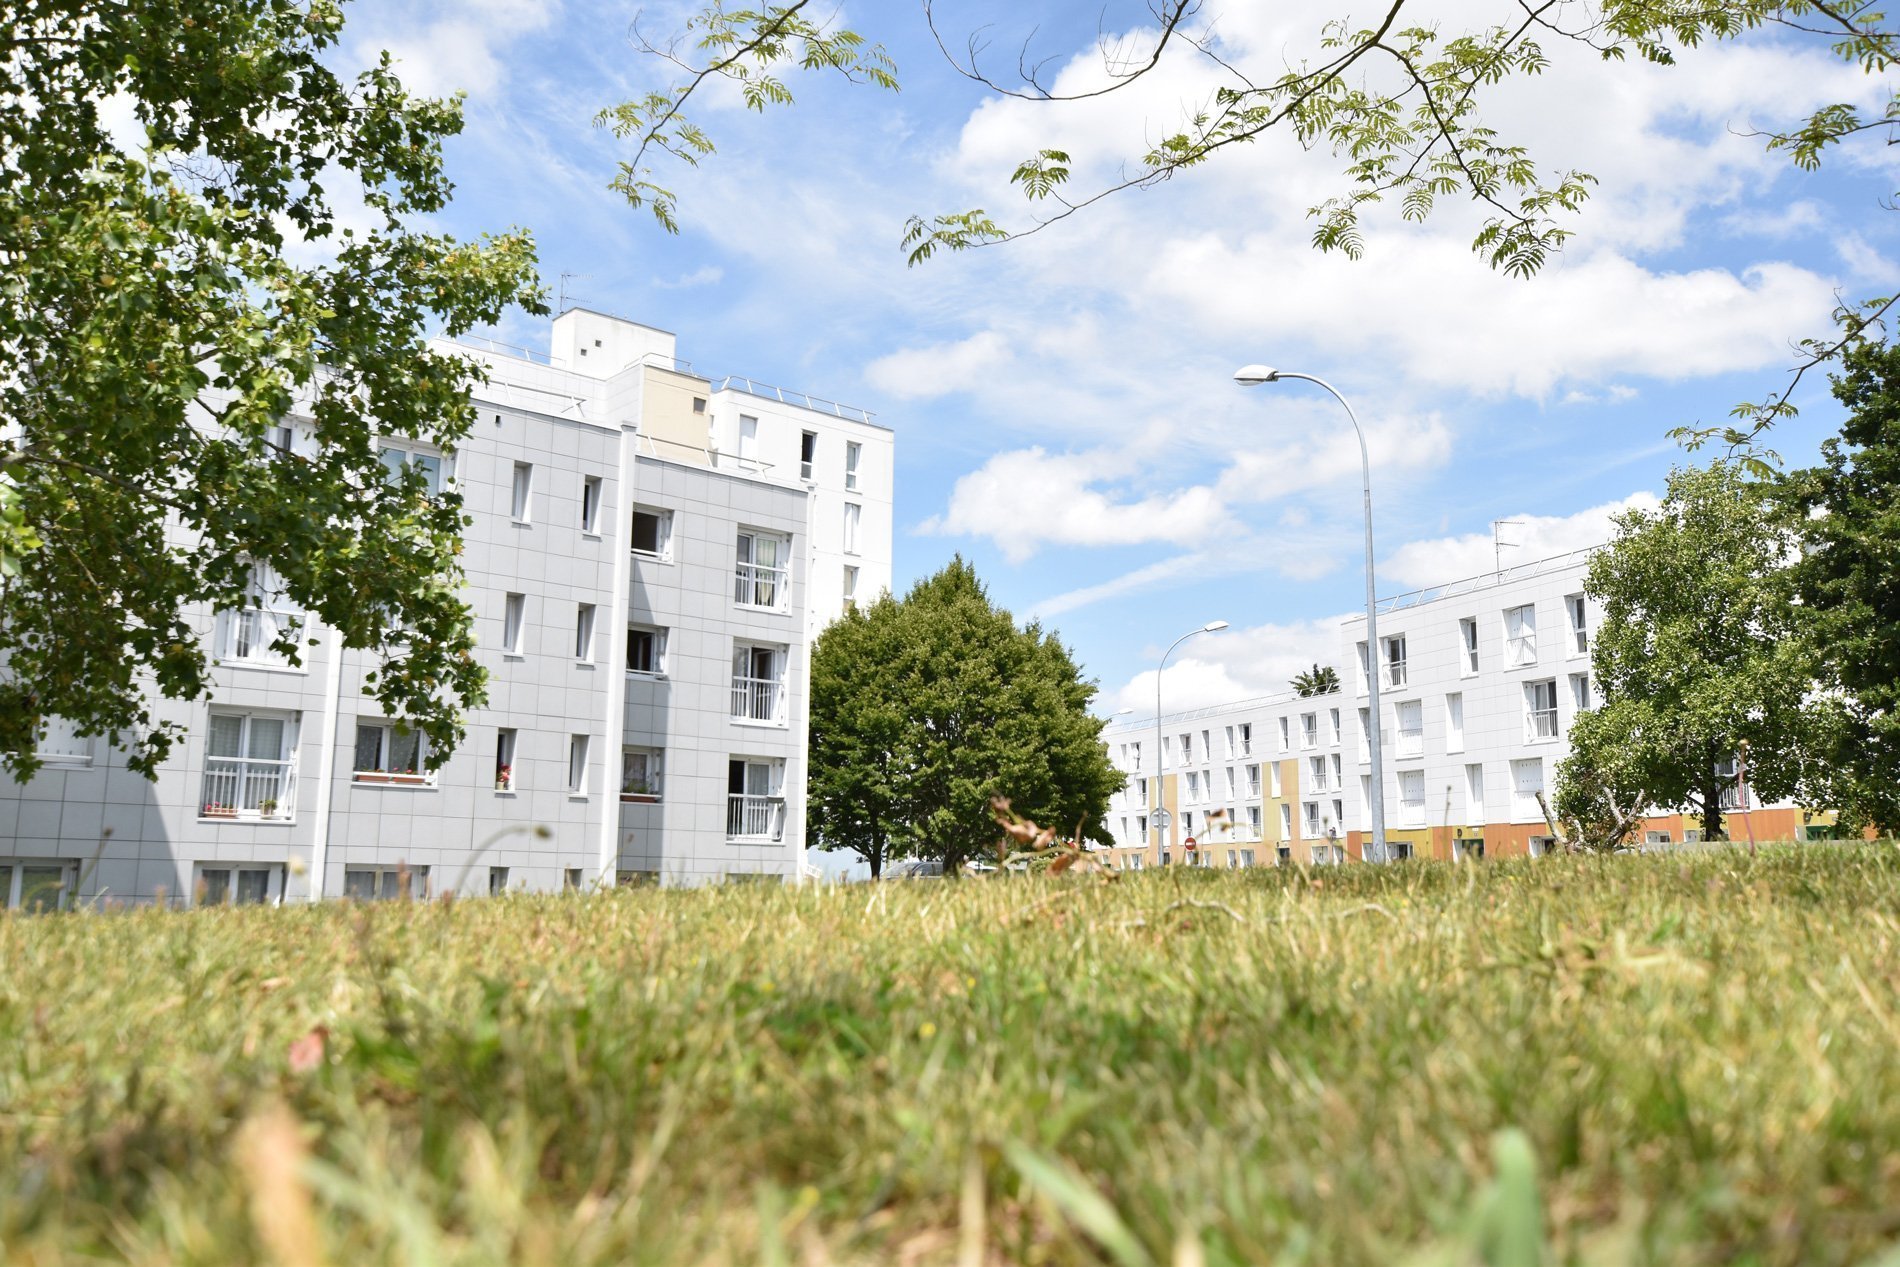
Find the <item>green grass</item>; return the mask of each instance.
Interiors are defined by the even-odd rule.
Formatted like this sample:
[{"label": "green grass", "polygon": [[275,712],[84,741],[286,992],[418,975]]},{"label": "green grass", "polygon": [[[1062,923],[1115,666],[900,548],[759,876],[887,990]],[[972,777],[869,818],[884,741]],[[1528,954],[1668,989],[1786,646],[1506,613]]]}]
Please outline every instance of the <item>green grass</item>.
[{"label": "green grass", "polygon": [[0,1261],[337,1264],[878,1263],[1893,1263],[1900,1238],[1900,849],[1818,845],[1743,853],[1333,870],[919,882],[801,891],[744,888],[432,904],[0,918]]}]

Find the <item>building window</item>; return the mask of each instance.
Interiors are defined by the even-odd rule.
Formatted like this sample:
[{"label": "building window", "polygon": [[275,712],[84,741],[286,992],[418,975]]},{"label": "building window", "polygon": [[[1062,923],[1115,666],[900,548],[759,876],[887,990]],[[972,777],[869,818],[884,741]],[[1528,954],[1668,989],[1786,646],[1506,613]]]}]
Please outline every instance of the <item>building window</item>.
[{"label": "building window", "polygon": [[1235,755],[1235,726],[1229,725],[1224,728],[1224,747],[1225,759],[1232,760]]},{"label": "building window", "polygon": [[860,571],[859,566],[845,565],[843,569],[843,598],[844,606],[848,609],[857,607],[857,593]]},{"label": "building window", "polygon": [[428,746],[425,734],[386,719],[358,722],[356,729],[353,775],[357,782],[433,782],[433,775],[428,769]]},{"label": "building window", "polygon": [[630,625],[627,634],[627,672],[658,676],[665,673],[666,630],[657,627]]},{"label": "building window", "polygon": [[589,760],[589,736],[585,734],[570,734],[568,780],[567,784],[570,795],[585,795],[587,791],[587,780]]},{"label": "building window", "polygon": [[201,814],[206,817],[288,818],[291,814],[294,790],[293,754],[296,725],[289,717],[237,712],[213,711],[209,716],[205,767],[201,799]]},{"label": "building window", "polygon": [[1482,861],[1485,855],[1485,846],[1481,837],[1465,837],[1453,839],[1453,861]]},{"label": "building window", "polygon": [[1472,676],[1478,673],[1478,623],[1476,618],[1464,618],[1459,621],[1460,638],[1462,651],[1461,676]]},{"label": "building window", "polygon": [[1344,830],[1344,800],[1335,798],[1332,802],[1332,825],[1340,830]]},{"label": "building window", "polygon": [[843,509],[843,551],[848,554],[860,554],[859,541],[862,513],[862,505],[855,503],[845,503]]},{"label": "building window", "polygon": [[588,534],[597,534],[599,529],[599,517],[603,488],[603,483],[600,477],[588,476],[583,478],[581,504],[581,530]]},{"label": "building window", "polygon": [[34,746],[34,753],[42,762],[67,765],[91,765],[93,757],[93,739],[79,734],[76,724],[66,719],[55,716],[49,716],[42,719],[41,733]]},{"label": "building window", "polygon": [[508,593],[505,598],[502,649],[505,654],[519,656],[523,653],[523,643],[525,627],[525,595],[517,593]]},{"label": "building window", "polygon": [[1268,765],[1270,785],[1270,795],[1275,798],[1283,797],[1283,777],[1280,764],[1276,762]]},{"label": "building window", "polygon": [[1404,634],[1382,639],[1383,653],[1382,657],[1385,673],[1382,685],[1388,687],[1403,687],[1407,681],[1407,644]]},{"label": "building window", "polygon": [[290,663],[289,648],[295,641],[304,624],[304,613],[289,600],[282,582],[266,563],[253,564],[244,607],[219,613],[216,656],[221,662],[260,665],[284,665]]},{"label": "building window", "polygon": [[1193,737],[1191,733],[1184,733],[1180,737],[1181,765],[1191,764],[1194,760]]},{"label": "building window", "polygon": [[1423,755],[1423,737],[1422,702],[1414,700],[1397,704],[1394,709],[1397,733],[1397,756],[1402,759],[1419,757]]},{"label": "building window", "polygon": [[1139,772],[1142,768],[1142,745],[1138,740],[1128,745],[1131,765],[1131,770]]},{"label": "building window", "polygon": [[1261,791],[1261,780],[1260,767],[1257,763],[1246,766],[1247,792],[1248,797],[1259,798]]},{"label": "building window", "polygon": [[1356,646],[1358,669],[1358,692],[1362,694],[1367,692],[1370,676],[1370,663],[1367,642],[1358,642]]},{"label": "building window", "polygon": [[1588,654],[1589,646],[1589,638],[1586,623],[1587,612],[1585,595],[1579,593],[1566,596],[1564,602],[1569,621],[1571,640],[1570,655]]},{"label": "building window", "polygon": [[862,446],[859,442],[847,442],[845,452],[844,486],[847,491],[856,491],[860,488],[859,474]]},{"label": "building window", "polygon": [[584,870],[580,868],[565,868],[564,872],[563,891],[571,893],[582,891],[584,883]]},{"label": "building window", "polygon": [[1424,825],[1426,816],[1425,791],[1425,778],[1423,770],[1410,770],[1398,772],[1398,785],[1400,805],[1399,821],[1403,827],[1419,827]]},{"label": "building window", "polygon": [[784,827],[783,762],[734,758],[729,761],[727,835],[730,840],[766,841],[775,842],[782,840]]},{"label": "building window", "polygon": [[495,791],[512,792],[515,787],[515,759],[518,731],[512,728],[498,729],[495,770]]},{"label": "building window", "polygon": [[491,897],[501,896],[506,893],[509,881],[509,868],[504,866],[490,866],[488,870],[488,892]]},{"label": "building window", "polygon": [[1304,713],[1301,718],[1301,745],[1303,749],[1310,749],[1317,746],[1319,734],[1316,713]]},{"label": "building window", "polygon": [[1136,815],[1136,829],[1137,833],[1145,844],[1148,828],[1148,819],[1146,815]]},{"label": "building window", "polygon": [[670,552],[672,512],[663,510],[635,509],[632,513],[631,549],[636,554],[656,559],[666,559]]},{"label": "building window", "polygon": [[739,645],[734,648],[730,715],[735,719],[760,722],[784,723],[786,648],[754,645]]},{"label": "building window", "polygon": [[[1260,837],[1262,829],[1262,807],[1258,805],[1250,805],[1247,810],[1248,818],[1248,827],[1252,838],[1256,839]],[[1248,865],[1252,865],[1250,860]]]},{"label": "building window", "polygon": [[1303,802],[1304,834],[1310,838],[1318,838],[1321,834],[1321,824],[1320,807],[1317,801]]},{"label": "building window", "polygon": [[1331,708],[1329,712],[1329,719],[1331,743],[1339,744],[1341,740],[1341,716],[1339,708]]},{"label": "building window", "polygon": [[1369,738],[1371,725],[1369,707],[1360,707],[1358,711],[1358,721],[1359,761],[1364,764],[1370,761],[1370,742]]},{"label": "building window", "polygon": [[1513,759],[1510,764],[1513,790],[1513,819],[1517,821],[1542,821],[1543,815],[1538,799],[1544,788],[1543,775],[1543,763],[1541,758]]},{"label": "building window", "polygon": [[1559,737],[1556,683],[1554,678],[1523,684],[1525,715],[1525,736],[1527,742],[1553,740]]},{"label": "building window", "polygon": [[1279,736],[1279,751],[1283,753],[1287,752],[1291,746],[1289,738],[1290,728],[1289,718],[1283,716],[1278,718]]},{"label": "building window", "polygon": [[623,752],[620,792],[623,800],[636,799],[659,800],[662,794],[662,754],[660,750],[647,748],[625,748]]},{"label": "building window", "polygon": [[739,421],[738,457],[742,467],[750,469],[758,466],[758,421],[756,417],[741,415]]},{"label": "building window", "polygon": [[1463,751],[1465,744],[1463,696],[1461,692],[1446,694],[1445,699],[1446,737],[1446,753],[1455,753]]},{"label": "building window", "polygon": [[1465,765],[1466,804],[1466,823],[1471,824],[1481,824],[1486,821],[1485,812],[1485,789],[1482,763],[1472,763]]},{"label": "building window", "polygon": [[594,657],[594,631],[596,608],[595,604],[578,604],[575,632],[575,658],[580,661],[591,662]]},{"label": "building window", "polygon": [[1310,775],[1306,791],[1313,792],[1325,791],[1327,787],[1326,762],[1324,756],[1315,756],[1309,759],[1309,767]]},{"label": "building window", "polygon": [[516,461],[513,465],[513,474],[511,504],[511,517],[515,523],[526,524],[531,522],[532,506],[533,465]]},{"label": "building window", "polygon": [[1331,770],[1331,785],[1334,791],[1343,790],[1344,786],[1343,780],[1342,759],[1339,754],[1335,753],[1330,756]]},{"label": "building window", "polygon": [[1506,610],[1504,614],[1507,662],[1512,668],[1536,664],[1537,660],[1535,605],[1525,605]]},{"label": "building window", "polygon": [[1243,723],[1239,725],[1240,756],[1251,756],[1252,746],[1251,742],[1252,730],[1252,723]]},{"label": "building window", "polygon": [[738,605],[778,610],[785,606],[791,542],[783,536],[743,531],[738,534],[736,546],[735,601]]},{"label": "building window", "polygon": [[1569,675],[1569,680],[1574,712],[1579,713],[1592,709],[1593,705],[1589,675],[1583,672]]},{"label": "building window", "polygon": [[800,461],[800,478],[808,482],[813,480],[816,447],[818,438],[816,432],[804,431],[801,436]]},{"label": "building window", "polygon": [[1188,771],[1186,777],[1186,802],[1193,803],[1200,801],[1200,786],[1198,772]]},{"label": "building window", "polygon": [[1359,779],[1361,787],[1362,823],[1369,831],[1371,822],[1371,776],[1367,774],[1361,774]]},{"label": "building window", "polygon": [[441,492],[444,478],[444,462],[440,455],[387,442],[380,442],[378,456],[392,482],[402,480],[405,470],[417,472],[428,495],[435,496]]},{"label": "building window", "polygon": [[1291,811],[1291,805],[1283,803],[1279,806],[1280,820],[1281,839],[1291,839],[1293,835]]},{"label": "building window", "polygon": [[68,908],[76,886],[77,864],[55,860],[36,861],[32,860],[0,859],[0,909],[18,909],[34,913],[55,911]]},{"label": "building window", "polygon": [[410,899],[423,900],[429,896],[429,868],[399,865],[383,867],[350,867],[345,869],[344,898],[365,901]]},{"label": "building window", "polygon": [[1533,858],[1541,858],[1551,851],[1556,838],[1544,835],[1533,835],[1528,838],[1528,848],[1529,856]]},{"label": "building window", "polygon": [[703,415],[706,411],[708,401],[704,398],[694,397],[692,401],[692,412],[697,415]]},{"label": "building window", "polygon": [[214,863],[197,865],[193,888],[194,906],[241,905],[264,905],[281,897],[282,884],[276,867],[268,866],[247,866]]}]

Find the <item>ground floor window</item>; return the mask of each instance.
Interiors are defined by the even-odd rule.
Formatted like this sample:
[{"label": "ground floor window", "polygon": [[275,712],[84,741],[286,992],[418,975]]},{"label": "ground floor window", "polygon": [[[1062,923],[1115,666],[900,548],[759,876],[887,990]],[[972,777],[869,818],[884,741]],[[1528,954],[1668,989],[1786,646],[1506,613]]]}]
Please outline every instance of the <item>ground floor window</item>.
[{"label": "ground floor window", "polygon": [[618,870],[616,874],[616,886],[622,888],[659,887],[659,875],[657,871],[645,870]]},{"label": "ground floor window", "polygon": [[345,868],[344,897],[357,900],[396,900],[404,898],[425,899],[430,895],[429,867],[406,867],[398,866]]},{"label": "ground floor window", "polygon": [[733,758],[729,761],[727,837],[733,840],[763,840],[776,842],[782,840],[784,827],[784,761]]},{"label": "ground floor window", "polygon": [[195,906],[242,905],[260,905],[280,901],[283,895],[283,868],[274,865],[256,866],[219,863],[201,863],[196,866],[192,890]]},{"label": "ground floor window", "polygon": [[510,868],[503,866],[490,866],[488,877],[488,892],[491,897],[504,895],[508,889]]},{"label": "ground floor window", "polygon": [[56,860],[10,860],[0,860],[0,908],[17,909],[32,912],[46,912],[70,908],[77,877],[77,864]]}]

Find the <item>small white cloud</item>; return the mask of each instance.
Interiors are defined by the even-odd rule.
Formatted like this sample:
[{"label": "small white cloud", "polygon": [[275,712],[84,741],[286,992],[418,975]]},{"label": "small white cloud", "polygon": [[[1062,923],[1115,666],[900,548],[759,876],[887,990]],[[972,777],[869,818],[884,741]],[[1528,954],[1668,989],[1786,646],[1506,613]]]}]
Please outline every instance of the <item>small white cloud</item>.
[{"label": "small white cloud", "polygon": [[[1270,623],[1203,637],[1184,647],[1169,664],[1162,684],[1163,712],[1173,712],[1282,693],[1289,690],[1292,677],[1318,663],[1345,672],[1340,660],[1343,615],[1282,624]],[[1156,673],[1150,668],[1134,675],[1127,683],[1103,694],[1117,708],[1131,708],[1139,715],[1154,716]],[[1203,613],[1182,613],[1186,620],[1201,619]],[[1153,647],[1150,654],[1158,655],[1163,648]]]},{"label": "small white cloud", "polygon": [[959,341],[901,350],[872,361],[864,373],[871,385],[888,394],[905,399],[924,399],[981,388],[987,379],[1007,367],[1014,359],[1006,337],[994,330],[986,330]]},{"label": "small white cloud", "polygon": [[722,267],[714,265],[707,265],[673,280],[654,280],[651,284],[657,288],[672,290],[687,289],[716,284],[723,280],[724,275]]}]

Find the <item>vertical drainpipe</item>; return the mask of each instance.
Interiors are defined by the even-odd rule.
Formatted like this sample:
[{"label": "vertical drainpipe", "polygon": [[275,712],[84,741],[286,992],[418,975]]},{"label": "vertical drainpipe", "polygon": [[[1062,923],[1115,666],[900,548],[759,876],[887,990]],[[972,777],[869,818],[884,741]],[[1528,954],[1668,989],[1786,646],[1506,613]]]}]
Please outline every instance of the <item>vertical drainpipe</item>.
[{"label": "vertical drainpipe", "polygon": [[[608,536],[614,559],[606,665],[608,672],[601,735],[604,768],[597,870],[600,884],[611,887],[616,879],[620,822],[617,764],[612,759],[623,747],[626,688],[626,643],[631,595],[631,507],[634,501],[637,424],[622,424],[618,438],[617,484],[618,492],[613,532]],[[609,513],[604,490],[600,514]]]},{"label": "vertical drainpipe", "polygon": [[324,686],[324,698],[318,773],[318,795],[313,820],[308,901],[315,902],[322,900],[329,853],[329,835],[332,803],[335,793],[336,744],[338,736],[343,647],[339,629],[329,629]]},{"label": "vertical drainpipe", "polygon": [[797,750],[801,775],[795,804],[788,804],[786,829],[794,885],[803,883],[808,845],[805,836],[810,779],[810,728],[809,713],[812,695],[812,651],[818,631],[812,597],[816,581],[815,517],[816,499],[811,488],[805,488],[806,509],[806,565],[801,590],[804,600],[804,636],[801,657],[801,677],[804,705],[801,719],[797,709],[791,713],[799,727]]}]

